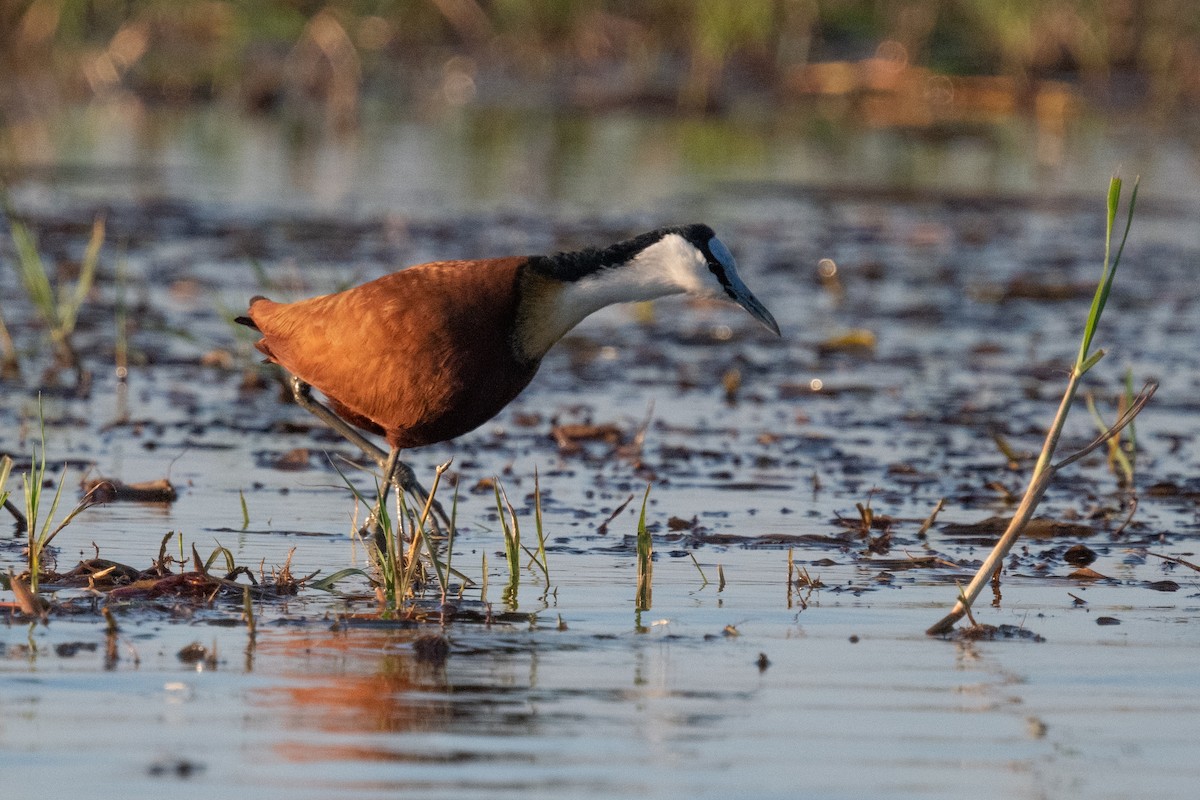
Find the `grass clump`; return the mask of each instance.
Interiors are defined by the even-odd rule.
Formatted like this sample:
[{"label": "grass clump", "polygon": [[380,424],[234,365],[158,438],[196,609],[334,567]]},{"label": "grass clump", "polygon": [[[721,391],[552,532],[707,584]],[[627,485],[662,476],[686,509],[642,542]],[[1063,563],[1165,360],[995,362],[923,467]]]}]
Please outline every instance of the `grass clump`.
[{"label": "grass clump", "polygon": [[[45,261],[39,251],[36,237],[30,229],[6,209],[7,220],[16,255],[16,267],[26,293],[50,335],[55,347],[55,355],[58,366],[75,372],[78,393],[85,395],[90,382],[90,375],[83,366],[73,343],[73,338],[79,314],[92,288],[105,236],[105,223],[102,215],[94,219],[90,238],[80,265],[78,277],[72,285],[60,280],[57,286],[52,285]],[[11,349],[11,341],[5,329],[0,335],[0,341],[8,340],[5,351]]]},{"label": "grass clump", "polygon": [[1129,200],[1124,232],[1114,255],[1112,248],[1114,227],[1122,189],[1122,180],[1115,176],[1110,182],[1107,198],[1107,221],[1103,273],[1096,289],[1085,325],[1078,353],[1069,375],[1068,383],[1033,470],[1028,486],[1014,515],[1007,528],[967,587],[961,589],[956,604],[950,613],[926,630],[929,635],[943,635],[950,632],[954,625],[965,616],[969,616],[971,606],[983,588],[1002,566],[1003,560],[1022,533],[1056,474],[1119,435],[1145,406],[1157,388],[1156,383],[1150,382],[1136,398],[1132,398],[1119,418],[1089,445],[1056,463],[1053,460],[1065,422],[1083,378],[1105,355],[1104,349],[1091,350],[1098,325],[1109,298],[1116,273],[1132,223],[1138,188],[1136,180]]},{"label": "grass clump", "polygon": [[512,610],[516,610],[521,568],[520,559],[522,551],[530,558],[527,568],[536,567],[542,574],[546,585],[543,600],[550,591],[550,580],[545,545],[545,536],[541,504],[540,483],[535,473],[534,510],[535,530],[539,547],[535,553],[522,543],[519,518],[499,480],[493,480],[497,511],[504,537],[505,557],[509,574],[508,582],[502,592],[502,600]]},{"label": "grass clump", "polygon": [[[367,546],[369,557],[376,572],[377,591],[385,606],[385,613],[399,612],[409,600],[415,598],[427,582],[426,561],[432,570],[440,588],[443,599],[448,595],[451,576],[460,575],[450,568],[449,554],[444,562],[439,557],[432,523],[438,489],[443,475],[451,467],[449,462],[437,467],[433,483],[418,516],[409,509],[403,492],[397,492],[395,522],[386,508],[387,484],[376,484],[377,497],[367,528],[373,533]],[[447,548],[452,547],[458,495],[456,490],[447,532]],[[334,463],[343,481],[357,500],[366,504],[366,499]],[[355,570],[344,570],[337,575],[342,578]]]}]

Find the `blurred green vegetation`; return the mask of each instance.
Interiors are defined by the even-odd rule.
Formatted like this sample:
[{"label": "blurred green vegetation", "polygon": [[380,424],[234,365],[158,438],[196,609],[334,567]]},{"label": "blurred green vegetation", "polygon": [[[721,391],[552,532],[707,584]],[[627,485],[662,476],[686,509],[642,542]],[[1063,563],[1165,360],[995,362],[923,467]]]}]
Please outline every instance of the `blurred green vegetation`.
[{"label": "blurred green vegetation", "polygon": [[[248,110],[294,109],[324,114],[337,125],[353,125],[365,96],[414,105],[519,102],[591,107],[634,105],[691,110],[721,110],[751,97],[772,103],[797,97],[888,90],[902,70],[921,70],[920,75],[998,77],[1015,97],[1033,106],[1031,86],[1052,79],[1095,98],[1180,110],[1200,100],[1200,5],[1191,0],[729,0],[379,0],[0,0],[0,123],[55,107],[116,94],[144,101],[177,104],[233,100]],[[890,65],[891,84],[862,65]],[[827,64],[851,65],[852,71],[820,70]]]}]

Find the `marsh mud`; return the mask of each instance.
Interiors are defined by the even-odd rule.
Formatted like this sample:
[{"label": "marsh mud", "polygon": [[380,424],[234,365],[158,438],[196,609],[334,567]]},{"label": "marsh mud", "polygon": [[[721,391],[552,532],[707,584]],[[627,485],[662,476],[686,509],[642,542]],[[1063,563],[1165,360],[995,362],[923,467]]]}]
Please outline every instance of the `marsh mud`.
[{"label": "marsh mud", "polygon": [[[1087,382],[1099,416],[1112,421],[1127,381],[1162,384],[1137,426],[1133,486],[1122,485],[1102,449],[1062,476],[975,614],[995,635],[936,641],[923,631],[945,613],[1011,515],[1064,387],[1103,254],[1103,193],[1112,164],[1050,170],[968,143],[918,151],[951,174],[956,164],[977,177],[846,184],[833,179],[837,159],[867,142],[814,146],[827,177],[772,170],[800,156],[772,139],[752,164],[696,175],[686,136],[637,140],[636,157],[671,174],[606,205],[624,168],[537,173],[534,144],[507,154],[485,146],[448,171],[461,130],[394,129],[363,156],[331,146],[309,154],[308,172],[252,158],[272,149],[252,136],[212,170],[184,136],[141,169],[107,151],[76,171],[19,169],[9,197],[61,277],[71,275],[98,212],[108,234],[95,285],[80,311],[74,342],[91,384],[61,369],[13,270],[0,270],[4,320],[18,349],[21,373],[3,377],[0,447],[27,471],[43,415],[50,472],[71,506],[88,478],[129,486],[169,479],[174,498],[120,499],[88,509],[53,540],[57,571],[96,559],[147,571],[169,531],[179,573],[218,547],[268,585],[283,564],[303,579],[292,593],[240,593],[113,598],[79,583],[51,587],[56,608],[43,625],[10,615],[0,642],[0,769],[9,792],[119,785],[130,796],[427,797],[706,796],[1071,797],[1188,796],[1197,782],[1200,574],[1200,456],[1197,448],[1200,226],[1192,173],[1107,138],[1089,154],[1124,153],[1124,170],[1150,174],[1097,343],[1109,352]],[[453,566],[476,582],[444,606],[433,598],[416,621],[383,621],[367,577],[356,573],[318,589],[320,578],[367,562],[354,530],[358,508],[338,470],[365,493],[373,484],[358,455],[293,405],[232,320],[253,293],[286,299],[327,292],[424,260],[555,250],[609,241],[661,223],[704,218],[730,243],[746,279],[785,332],[778,340],[726,305],[673,300],[597,313],[551,352],[530,388],[494,421],[455,442],[409,453],[420,476],[449,460],[458,498]],[[491,480],[501,481],[531,542],[537,471],[549,573],[526,568],[512,597]],[[646,517],[655,552],[651,608],[635,609],[636,524],[647,485]],[[1069,420],[1062,453],[1093,439],[1097,424],[1081,404]],[[21,571],[25,537],[4,520],[3,567]],[[414,164],[408,189],[382,164]],[[442,168],[458,183],[449,189],[430,177]],[[230,163],[265,176],[256,187]]]}]

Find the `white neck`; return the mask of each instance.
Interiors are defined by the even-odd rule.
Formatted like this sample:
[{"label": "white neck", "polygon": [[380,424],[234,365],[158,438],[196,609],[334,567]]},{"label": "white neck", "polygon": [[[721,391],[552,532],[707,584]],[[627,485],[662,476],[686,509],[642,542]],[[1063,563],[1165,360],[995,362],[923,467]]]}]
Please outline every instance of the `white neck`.
[{"label": "white neck", "polygon": [[699,250],[677,234],[669,234],[641,251],[624,264],[612,265],[572,282],[563,283],[560,290],[548,296],[525,314],[521,334],[522,348],[527,355],[539,358],[558,340],[586,317],[600,309],[616,303],[646,301],[673,294],[684,293],[702,294],[706,292],[705,277],[708,273],[707,262]]}]

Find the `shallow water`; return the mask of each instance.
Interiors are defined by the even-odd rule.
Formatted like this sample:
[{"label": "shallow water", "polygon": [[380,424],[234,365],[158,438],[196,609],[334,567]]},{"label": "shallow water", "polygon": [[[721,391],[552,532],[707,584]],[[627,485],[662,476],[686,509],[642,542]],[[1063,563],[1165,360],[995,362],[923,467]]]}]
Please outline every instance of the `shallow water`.
[{"label": "shallow water", "polygon": [[[479,590],[466,592],[459,620],[414,628],[338,622],[375,609],[362,578],[257,606],[253,639],[236,604],[154,603],[120,607],[113,651],[98,613],[55,615],[47,627],[8,623],[0,643],[0,773],[12,792],[118,784],[128,796],[561,796],[1072,797],[1190,796],[1200,771],[1192,754],[1200,722],[1194,704],[1200,577],[1153,554],[1197,560],[1196,338],[1200,324],[1195,170],[1180,169],[1182,144],[1130,149],[1122,131],[1080,127],[1064,165],[1031,165],[1018,123],[993,140],[897,148],[884,132],[863,130],[840,145],[744,133],[750,156],[720,161],[689,154],[699,122],[598,120],[559,170],[538,170],[558,127],[544,120],[508,128],[469,119],[379,127],[354,151],[326,144],[296,158],[266,129],[235,136],[205,115],[156,122],[171,134],[124,138],[93,120],[91,160],[72,174],[31,175],[14,190],[51,252],[79,250],[95,198],[103,191],[111,240],[125,257],[123,302],[112,251],[79,335],[96,383],[87,401],[50,393],[43,400],[50,457],[71,460],[71,488],[83,469],[132,482],[169,476],[181,493],[171,506],[118,503],[90,510],[56,539],[60,567],[94,554],[144,568],[169,530],[205,554],[219,541],[243,565],[280,566],[293,548],[296,574],[366,565],[351,532],[354,505],[325,454],[354,454],[267,389],[239,389],[253,352],[222,317],[259,291],[284,299],[328,290],[429,258],[537,251],[610,240],[687,214],[709,219],[738,256],[744,277],[780,320],[783,340],[761,332],[737,308],[673,301],[598,313],[552,352],[530,389],[495,421],[455,443],[411,454],[420,475],[452,456],[462,492],[453,565],[478,581],[486,554],[494,622],[482,623]],[[1023,543],[1010,559],[999,597],[980,599],[979,620],[1034,633],[1044,641],[943,642],[922,633],[948,609],[991,535],[952,528],[1012,511],[992,482],[1018,493],[1030,464],[1011,469],[991,438],[997,430],[1019,451],[1034,451],[1057,402],[1099,266],[1108,160],[1146,174],[1146,193],[1098,341],[1110,353],[1089,382],[1107,419],[1125,372],[1163,385],[1137,426],[1139,510],[1120,534],[1121,494],[1102,457],[1091,457],[1050,491],[1042,513],[1084,527]],[[544,498],[551,585],[525,570],[515,608],[504,609],[502,541],[491,492],[470,489],[499,474],[530,538],[534,469]],[[27,304],[5,300],[3,316],[24,350],[26,378],[6,384],[0,408],[0,451],[28,453],[44,351]],[[616,422],[628,440],[648,420],[641,453],[621,454],[598,442],[565,454],[550,436],[555,421]],[[646,484],[656,553],[651,610],[635,611],[635,516]],[[113,318],[122,303],[136,321],[126,395],[112,374]],[[1079,542],[1095,551],[1101,580],[1074,579],[1064,551]],[[822,343],[858,327],[876,334],[873,351],[832,351]],[[445,663],[421,659],[416,637],[442,630],[451,648]],[[787,591],[787,551],[823,588]],[[1085,444],[1094,430],[1082,407],[1072,415],[1065,449]],[[893,525],[861,535],[855,504],[868,502]],[[1021,279],[1065,289],[1066,299],[1021,299]],[[194,641],[218,654],[199,670],[176,655]],[[275,458],[308,447],[307,470],[274,469]],[[841,290],[819,280],[819,259],[838,263]],[[926,539],[917,530],[941,497],[947,505]],[[21,564],[19,539],[0,547],[5,567]],[[3,270],[3,297],[20,298],[12,271]],[[140,172],[133,143],[156,142]],[[200,357],[220,349],[231,358],[206,367]],[[732,369],[741,379],[733,398],[722,387]],[[499,143],[476,131],[510,131]]]}]

